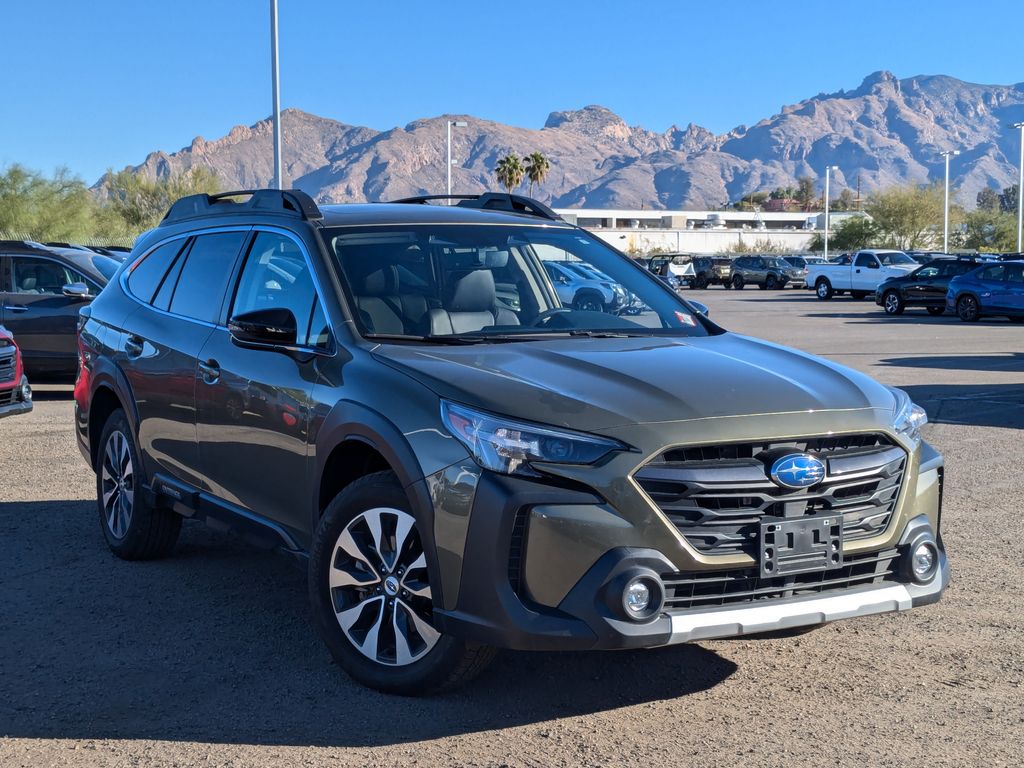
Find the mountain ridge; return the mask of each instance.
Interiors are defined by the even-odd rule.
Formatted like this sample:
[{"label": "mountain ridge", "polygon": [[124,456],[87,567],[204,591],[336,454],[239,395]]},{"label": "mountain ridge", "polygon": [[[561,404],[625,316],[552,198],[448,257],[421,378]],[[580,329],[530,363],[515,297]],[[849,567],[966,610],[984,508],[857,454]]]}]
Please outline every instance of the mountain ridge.
[{"label": "mountain ridge", "polygon": [[[541,151],[551,161],[549,176],[534,194],[557,207],[652,208],[716,208],[752,192],[794,185],[798,176],[820,177],[826,164],[840,166],[834,177],[835,193],[860,183],[863,194],[897,183],[940,181],[945,167],[938,151],[960,148],[962,154],[951,161],[951,175],[959,201],[970,206],[983,186],[1003,187],[1015,183],[1019,135],[1005,126],[1024,119],[1024,83],[1006,86],[969,83],[947,75],[921,75],[900,79],[885,70],[869,74],[855,89],[821,94],[784,107],[771,117],[718,134],[692,122],[660,132],[628,124],[609,108],[598,105],[551,112],[541,129],[512,126],[470,115],[442,115],[418,119],[387,130],[352,125],[292,108],[282,111],[285,177],[321,202],[362,202],[444,192],[445,121],[464,120],[470,125],[452,130],[453,191],[470,194],[497,187],[493,167],[504,154]],[[226,189],[267,186],[272,175],[271,124],[268,118],[249,126],[235,126],[225,136],[210,140],[198,136],[179,152],[152,152],[134,170],[154,177],[202,164],[216,171]]]}]

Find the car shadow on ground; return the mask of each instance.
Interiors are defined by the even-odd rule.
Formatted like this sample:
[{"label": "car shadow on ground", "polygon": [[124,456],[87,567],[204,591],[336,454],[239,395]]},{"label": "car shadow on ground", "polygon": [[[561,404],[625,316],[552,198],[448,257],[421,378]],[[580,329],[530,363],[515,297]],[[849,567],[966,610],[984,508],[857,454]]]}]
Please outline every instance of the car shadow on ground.
[{"label": "car shadow on ground", "polygon": [[898,367],[981,371],[1015,371],[1024,372],[1024,353],[1020,352],[1001,353],[978,355],[967,354],[959,355],[927,355],[881,359],[878,364]]},{"label": "car shadow on ground", "polygon": [[369,746],[430,740],[452,735],[526,725],[693,694],[715,686],[736,671],[733,663],[695,644],[655,650],[593,653],[501,653],[488,671],[463,689],[427,700],[387,696],[355,685],[333,662],[310,626],[304,572],[283,556],[255,550],[229,536],[187,523],[174,557],[161,561],[128,563],[111,556],[102,540],[94,501],[0,502],[0,608],[5,636],[0,646],[0,732],[10,737],[85,739],[146,739],[250,744]]},{"label": "car shadow on ground", "polygon": [[931,422],[938,423],[985,426],[1024,429],[1024,383],[1006,385],[994,384],[950,385],[914,385],[901,387],[910,395],[911,399],[925,409]]}]

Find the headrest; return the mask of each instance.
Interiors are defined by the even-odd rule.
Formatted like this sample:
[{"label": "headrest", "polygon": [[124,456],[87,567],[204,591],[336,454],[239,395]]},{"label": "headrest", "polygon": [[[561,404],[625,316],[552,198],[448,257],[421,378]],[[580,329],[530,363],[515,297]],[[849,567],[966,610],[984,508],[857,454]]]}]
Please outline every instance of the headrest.
[{"label": "headrest", "polygon": [[355,294],[362,296],[379,296],[394,295],[398,293],[398,275],[397,268],[393,265],[386,265],[356,276],[354,281]]},{"label": "headrest", "polygon": [[450,312],[470,312],[493,311],[496,303],[495,285],[492,273],[487,270],[473,270],[453,280],[449,286],[445,308]]}]

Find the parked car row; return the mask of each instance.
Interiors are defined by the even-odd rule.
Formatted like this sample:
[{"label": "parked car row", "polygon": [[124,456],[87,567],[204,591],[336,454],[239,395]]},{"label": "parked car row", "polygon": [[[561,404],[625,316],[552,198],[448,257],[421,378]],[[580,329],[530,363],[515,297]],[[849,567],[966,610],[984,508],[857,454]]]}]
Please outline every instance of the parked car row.
[{"label": "parked car row", "polygon": [[764,290],[804,287],[807,264],[825,261],[821,257],[809,256],[746,255],[733,258],[726,256],[693,256],[685,254],[667,254],[650,257],[646,263],[647,269],[664,278],[674,277],[679,285],[701,290],[720,284],[723,288],[740,290],[749,285],[755,285]]}]

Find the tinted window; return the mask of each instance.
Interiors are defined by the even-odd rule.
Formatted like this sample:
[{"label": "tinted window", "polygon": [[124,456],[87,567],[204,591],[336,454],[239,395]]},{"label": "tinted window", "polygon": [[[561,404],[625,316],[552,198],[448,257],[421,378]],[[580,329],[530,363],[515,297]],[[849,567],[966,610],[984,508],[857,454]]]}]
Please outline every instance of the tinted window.
[{"label": "tinted window", "polygon": [[1011,265],[1006,266],[1006,272],[1005,279],[1010,282],[1019,284],[1024,282],[1024,268],[1019,265]]},{"label": "tinted window", "polygon": [[188,254],[174,290],[170,305],[170,312],[192,318],[209,322],[217,322],[223,298],[238,251],[247,233],[243,232],[227,232],[198,236]]},{"label": "tinted window", "polygon": [[44,259],[15,257],[13,261],[13,292],[31,295],[63,295],[63,286],[72,282],[77,282],[80,278],[57,262]]},{"label": "tinted window", "polygon": [[307,342],[309,346],[320,348],[327,348],[330,344],[330,328],[321,304],[317,299],[314,307],[307,332]]},{"label": "tinted window", "polygon": [[974,264],[967,262],[950,262],[943,265],[942,272],[943,276],[956,276],[961,275],[975,268]]},{"label": "tinted window", "polygon": [[916,277],[920,279],[927,279],[934,278],[940,275],[940,270],[938,266],[929,266],[916,271]]},{"label": "tinted window", "polygon": [[855,261],[855,266],[862,267],[868,267],[876,263],[876,261],[874,257],[868,254],[858,254]]},{"label": "tinted window", "polygon": [[297,244],[287,236],[262,232],[254,240],[240,278],[231,316],[264,309],[289,309],[295,318],[298,331],[297,344],[307,345],[308,328],[316,295],[312,277],[305,259]]},{"label": "tinted window", "polygon": [[978,276],[981,280],[998,281],[1006,280],[1005,273],[1006,269],[1003,265],[999,265],[986,268],[981,271]]},{"label": "tinted window", "polygon": [[137,297],[146,302],[150,302],[174,258],[178,253],[185,241],[181,240],[174,240],[159,247],[152,251],[143,260],[132,267],[127,281],[128,288]]}]

